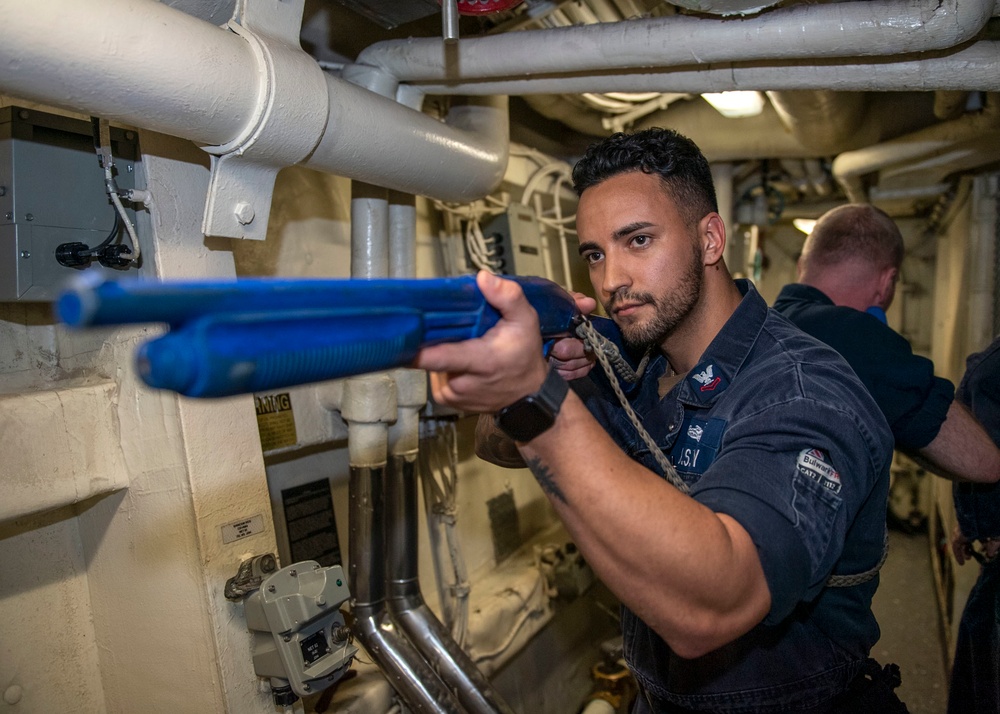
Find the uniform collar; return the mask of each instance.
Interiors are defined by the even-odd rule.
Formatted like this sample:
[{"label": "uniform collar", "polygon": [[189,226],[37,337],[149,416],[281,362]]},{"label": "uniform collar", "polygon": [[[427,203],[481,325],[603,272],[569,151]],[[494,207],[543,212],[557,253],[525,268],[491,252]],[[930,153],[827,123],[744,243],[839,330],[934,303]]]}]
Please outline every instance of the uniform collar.
[{"label": "uniform collar", "polygon": [[792,283],[783,287],[776,301],[776,306],[783,300],[804,300],[832,306],[835,304],[827,295],[817,288],[809,285],[798,283]]},{"label": "uniform collar", "polygon": [[678,400],[696,406],[711,404],[726,390],[739,371],[754,345],[766,319],[768,308],[766,303],[749,280],[738,279],[734,281],[744,298],[702,355],[698,363],[687,375],[679,387]]}]

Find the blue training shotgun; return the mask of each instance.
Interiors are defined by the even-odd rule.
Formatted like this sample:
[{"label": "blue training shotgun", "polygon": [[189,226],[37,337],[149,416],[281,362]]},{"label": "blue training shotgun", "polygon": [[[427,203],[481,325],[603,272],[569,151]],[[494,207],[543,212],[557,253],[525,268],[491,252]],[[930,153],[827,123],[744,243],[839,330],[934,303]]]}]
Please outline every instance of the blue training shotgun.
[{"label": "blue training shotgun", "polygon": [[[256,392],[410,365],[421,347],[479,337],[499,320],[499,313],[487,303],[472,276],[432,279],[244,279],[228,282],[181,281],[171,282],[128,281],[98,282],[83,280],[57,298],[56,317],[71,327],[149,323],[167,323],[168,332],[139,346],[136,362],[138,373],[147,385],[194,397],[215,397]],[[572,333],[581,318],[573,297],[558,285],[542,278],[515,278],[539,316],[542,338],[549,340]]]}]

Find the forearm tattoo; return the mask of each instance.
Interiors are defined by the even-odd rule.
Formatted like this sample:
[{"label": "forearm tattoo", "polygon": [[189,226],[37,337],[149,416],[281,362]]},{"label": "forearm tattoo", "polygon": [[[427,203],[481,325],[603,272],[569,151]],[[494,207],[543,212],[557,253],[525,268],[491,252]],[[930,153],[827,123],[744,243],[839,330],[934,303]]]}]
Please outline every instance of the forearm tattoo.
[{"label": "forearm tattoo", "polygon": [[484,414],[479,417],[476,428],[475,439],[475,452],[478,457],[496,465],[507,468],[522,468],[526,465],[516,446],[515,442],[501,432],[495,427],[492,415]]},{"label": "forearm tattoo", "polygon": [[569,504],[561,490],[556,483],[550,470],[538,457],[527,459],[527,465],[545,493],[557,498],[565,504]]}]

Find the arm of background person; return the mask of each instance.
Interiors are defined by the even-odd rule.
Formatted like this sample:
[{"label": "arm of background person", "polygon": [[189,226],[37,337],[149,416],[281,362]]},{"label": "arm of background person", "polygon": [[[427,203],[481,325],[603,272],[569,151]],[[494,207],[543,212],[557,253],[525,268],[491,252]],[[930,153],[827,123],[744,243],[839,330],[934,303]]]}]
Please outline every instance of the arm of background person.
[{"label": "arm of background person", "polygon": [[953,401],[937,436],[926,446],[914,453],[907,451],[908,455],[927,469],[939,475],[953,480],[983,483],[993,483],[1000,480],[1000,451],[985,430],[965,406],[957,401]]}]

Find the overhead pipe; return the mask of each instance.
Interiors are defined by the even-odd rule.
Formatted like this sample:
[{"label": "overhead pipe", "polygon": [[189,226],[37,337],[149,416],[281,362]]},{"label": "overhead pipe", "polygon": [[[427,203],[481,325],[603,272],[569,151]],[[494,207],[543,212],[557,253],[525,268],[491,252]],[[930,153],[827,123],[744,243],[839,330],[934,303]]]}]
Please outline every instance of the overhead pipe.
[{"label": "overhead pipe", "polygon": [[[866,202],[868,197],[863,177],[869,174],[902,164],[912,164],[919,160],[942,155],[963,142],[981,139],[996,146],[1000,137],[1000,96],[989,94],[985,110],[978,113],[966,115],[955,120],[944,122],[880,144],[839,154],[832,164],[832,173],[852,202]],[[983,162],[995,160],[992,153]]]},{"label": "overhead pipe", "polygon": [[[266,126],[269,135],[298,134],[297,120],[300,106],[313,106],[314,92],[296,102],[283,92],[284,100],[268,106],[266,38],[257,40],[211,24],[154,0],[103,0],[99,3],[53,0],[29,6],[18,0],[0,0],[0,93],[184,138],[208,147],[232,146]],[[314,151],[304,162],[299,147],[274,146],[265,160],[278,167],[301,163],[311,168],[386,187],[448,201],[471,201],[488,193],[501,181],[507,158],[506,108],[502,101],[458,109],[440,121],[328,74],[322,75],[328,91],[328,122],[313,138]],[[303,60],[318,68],[314,60],[303,53]]]},{"label": "overhead pipe", "polygon": [[939,90],[1000,91],[1000,74],[996,71],[1000,58],[1000,42],[981,41],[960,50],[925,53],[896,58],[860,61],[856,58],[783,60],[779,61],[716,63],[704,66],[691,63],[666,69],[642,69],[561,77],[543,76],[472,80],[468,79],[419,85],[428,94],[459,94],[469,96],[501,94],[513,96],[622,92],[700,93],[740,90],[807,90],[819,87],[839,91],[926,91]]},{"label": "overhead pipe", "polygon": [[356,63],[379,68],[403,82],[458,86],[471,80],[605,72],[617,69],[673,67],[717,62],[897,55],[950,48],[976,37],[994,12],[995,0],[908,0],[890,3],[856,2],[790,6],[750,19],[712,19],[682,15],[518,32],[462,40],[445,52],[436,38],[381,41],[361,51]]},{"label": "overhead pipe", "polygon": [[795,135],[801,143],[821,153],[830,154],[842,150],[846,144],[857,142],[854,146],[859,146],[879,140],[880,129],[875,122],[865,122],[867,115],[866,97],[861,92],[838,92],[823,89],[819,90],[767,91],[767,96],[785,127]]},{"label": "overhead pipe", "polygon": [[[416,467],[419,451],[419,414],[427,399],[426,373],[422,370],[400,369],[392,372],[396,386],[398,410],[396,420],[389,428],[390,467],[386,475],[386,591],[390,616],[429,665],[441,678],[469,714],[514,714],[510,708],[426,604],[421,593],[418,568],[418,517]],[[390,277],[415,278],[415,260],[411,257],[416,241],[416,214],[412,195],[391,194],[390,199]]]}]

